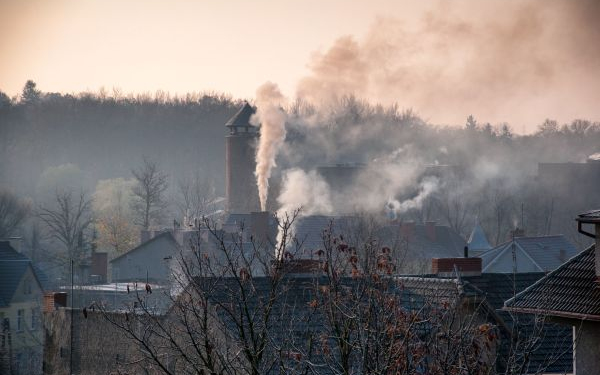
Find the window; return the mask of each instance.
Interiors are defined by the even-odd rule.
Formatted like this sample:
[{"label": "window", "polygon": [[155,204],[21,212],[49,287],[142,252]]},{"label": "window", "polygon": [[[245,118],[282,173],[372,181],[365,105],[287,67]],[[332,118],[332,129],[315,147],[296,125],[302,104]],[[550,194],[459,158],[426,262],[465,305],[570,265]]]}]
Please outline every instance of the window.
[{"label": "window", "polygon": [[31,310],[31,326],[30,324],[31,330],[33,330],[37,329],[38,316],[37,309],[33,308]]},{"label": "window", "polygon": [[25,311],[24,309],[19,309],[17,312],[17,331],[22,331],[24,327]]},{"label": "window", "polygon": [[29,279],[25,279],[24,281],[23,288],[23,293],[27,295],[32,293],[31,281]]}]

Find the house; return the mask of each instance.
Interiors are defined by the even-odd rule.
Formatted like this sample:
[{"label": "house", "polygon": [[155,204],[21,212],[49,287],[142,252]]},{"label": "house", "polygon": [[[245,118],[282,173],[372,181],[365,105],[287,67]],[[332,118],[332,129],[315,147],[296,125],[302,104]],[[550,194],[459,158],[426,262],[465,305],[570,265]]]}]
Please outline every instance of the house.
[{"label": "house", "polygon": [[41,374],[42,367],[43,331],[41,321],[41,308],[43,301],[43,276],[34,267],[28,258],[11,247],[9,241],[0,241],[0,374]]},{"label": "house", "polygon": [[579,251],[574,245],[570,243],[564,235],[553,235],[549,236],[528,236],[516,237],[480,255],[483,261],[483,272],[501,273],[540,272],[549,272],[555,269],[572,257],[576,255]]},{"label": "house", "polygon": [[[336,373],[333,367],[338,360],[326,349],[335,345],[334,328],[324,310],[314,307],[326,302],[329,281],[322,273],[322,264],[316,260],[294,260],[285,264],[290,267],[283,278],[275,284],[270,277],[261,276],[246,280],[228,277],[195,277],[193,284],[175,299],[173,305],[146,319],[130,305],[127,316],[123,311],[113,311],[104,316],[99,311],[59,309],[47,313],[46,368],[48,374],[67,374],[71,370],[77,373],[100,374],[115,370],[132,374],[153,374],[161,371],[147,359],[149,354],[157,355],[173,373],[189,364],[178,353],[174,345],[186,348],[195,348],[194,339],[199,339],[206,330],[192,325],[192,330],[180,329],[182,312],[196,314],[200,312],[205,300],[198,298],[194,291],[198,287],[211,292],[205,296],[210,306],[211,327],[222,354],[240,353],[239,347],[244,339],[238,330],[243,329],[246,335],[260,335],[247,339],[252,340],[260,336],[262,327],[268,326],[267,346],[263,352],[266,363],[260,373],[281,373],[280,367],[308,366],[322,374]],[[387,315],[389,309],[383,306],[375,307],[386,313],[376,318],[407,319],[410,323],[416,314],[436,314],[447,322],[444,312],[448,301],[462,313],[461,322],[471,322],[471,328],[498,330],[504,335],[499,343],[491,346],[481,343],[484,361],[499,366],[506,363],[511,346],[502,343],[511,342],[512,332],[533,332],[533,321],[523,322],[510,321],[511,315],[498,309],[506,298],[514,294],[513,284],[519,292],[544,274],[518,274],[514,280],[510,274],[481,274],[481,259],[475,258],[433,261],[434,274],[423,276],[393,276],[385,279],[386,289],[399,305],[396,315]],[[530,369],[559,364],[565,368],[563,358],[555,354],[557,349],[569,351],[571,347],[569,332],[549,330],[542,344],[537,344],[528,363]],[[179,332],[168,345],[157,345],[151,354],[106,319],[132,329],[143,328],[142,332]],[[345,277],[340,280],[341,291],[349,298],[334,301],[339,308],[354,308],[360,305],[353,292],[367,286],[359,279]],[[413,331],[418,335],[411,337],[413,349],[418,350],[424,345],[438,345],[427,338],[437,337],[438,328],[429,324],[427,319],[420,319]],[[243,366],[244,356],[235,355],[231,359],[236,366]],[[357,366],[363,359],[355,354],[351,357],[352,366]],[[265,308],[270,303],[268,321],[263,321]],[[167,329],[150,329],[150,324],[160,324]],[[438,358],[423,360],[423,369]],[[73,345],[68,341],[73,326]],[[460,271],[458,275],[454,271],[456,262]],[[198,324],[198,318],[192,318],[192,324]],[[194,332],[193,338],[185,332]],[[339,323],[346,321],[341,315]]]},{"label": "house", "polygon": [[[573,335],[573,374],[596,374],[600,366],[600,289],[597,284],[600,279],[600,254],[597,250],[600,245],[600,210],[579,214],[577,220],[579,233],[595,238],[595,244],[570,259],[552,272],[506,302],[504,309],[512,312],[533,314],[539,316],[547,316],[558,322],[572,327]],[[594,232],[585,231],[583,225],[591,225],[595,228]]]},{"label": "house", "polygon": [[524,374],[559,374],[570,373],[572,368],[572,346],[571,331],[560,325],[537,320],[525,314],[512,314],[503,310],[504,302],[546,276],[541,272],[511,274],[501,273],[482,273],[480,257],[466,258],[445,258],[432,260],[432,274],[413,276],[401,276],[397,278],[412,295],[444,297],[455,296],[461,300],[465,316],[473,316],[481,322],[487,322],[499,328],[501,341],[497,349],[496,370],[500,373],[504,373],[508,367],[518,365],[524,369]]},{"label": "house", "polygon": [[171,278],[171,264],[180,251],[179,245],[170,231],[166,231],[157,235],[129,251],[111,260],[110,263],[112,267],[112,282],[123,282],[144,280],[161,283],[167,283]]}]

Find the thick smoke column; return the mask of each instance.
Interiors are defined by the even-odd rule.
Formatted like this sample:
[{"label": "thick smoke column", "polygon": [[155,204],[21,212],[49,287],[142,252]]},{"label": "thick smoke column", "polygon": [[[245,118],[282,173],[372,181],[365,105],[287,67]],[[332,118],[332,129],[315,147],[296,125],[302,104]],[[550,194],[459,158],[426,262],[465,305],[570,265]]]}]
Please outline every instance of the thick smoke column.
[{"label": "thick smoke column", "polygon": [[256,157],[256,167],[255,174],[257,181],[260,202],[262,211],[266,211],[266,206],[269,184],[269,178],[276,163],[275,159],[285,139],[286,133],[285,125],[286,115],[282,108],[285,100],[277,85],[268,81],[257,89],[256,99],[257,111],[251,120],[256,125],[260,125],[260,137]]}]

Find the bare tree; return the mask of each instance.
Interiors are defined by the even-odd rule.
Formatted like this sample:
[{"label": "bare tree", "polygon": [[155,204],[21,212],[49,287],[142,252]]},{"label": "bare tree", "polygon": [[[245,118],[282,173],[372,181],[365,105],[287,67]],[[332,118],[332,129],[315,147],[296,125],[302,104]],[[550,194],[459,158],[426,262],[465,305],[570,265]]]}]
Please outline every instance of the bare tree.
[{"label": "bare tree", "polygon": [[100,306],[107,320],[129,337],[143,355],[148,368],[155,369],[157,373],[170,374],[244,374],[259,375],[269,373],[280,361],[283,351],[274,344],[274,327],[280,322],[286,322],[286,308],[283,303],[288,287],[285,276],[289,268],[278,254],[290,253],[290,246],[294,246],[289,232],[296,215],[283,218],[278,227],[283,232],[276,245],[253,237],[248,243],[244,234],[229,235],[217,230],[207,219],[204,223],[212,238],[211,244],[200,240],[192,241],[192,252],[186,253],[182,250],[178,260],[178,271],[174,272],[175,287],[181,293],[165,295],[170,301],[171,306],[165,315],[158,314],[146,301],[149,295],[147,289],[134,287],[134,302],[128,307],[127,319],[119,319]]},{"label": "bare tree", "polygon": [[91,211],[91,202],[82,191],[79,195],[74,195],[72,191],[56,192],[55,197],[55,207],[40,207],[38,211],[38,216],[46,225],[50,231],[50,235],[64,245],[66,249],[68,258],[77,261],[81,261],[84,232],[92,222]]},{"label": "bare tree", "polygon": [[214,184],[199,171],[192,176],[186,176],[178,181],[178,188],[179,198],[177,204],[182,216],[188,216],[192,218],[199,218],[209,213],[215,209],[214,204],[216,198],[216,194]]},{"label": "bare tree", "polygon": [[160,171],[156,163],[144,158],[143,164],[140,168],[131,170],[138,184],[133,188],[134,200],[132,205],[132,209],[136,218],[135,223],[139,225],[144,229],[148,229],[152,221],[159,219],[166,205],[164,198],[164,193],[168,187],[168,177],[164,172]]},{"label": "bare tree", "polygon": [[29,205],[22,201],[14,194],[7,190],[0,188],[0,238],[5,238],[10,236],[23,222],[28,216],[30,209]]}]

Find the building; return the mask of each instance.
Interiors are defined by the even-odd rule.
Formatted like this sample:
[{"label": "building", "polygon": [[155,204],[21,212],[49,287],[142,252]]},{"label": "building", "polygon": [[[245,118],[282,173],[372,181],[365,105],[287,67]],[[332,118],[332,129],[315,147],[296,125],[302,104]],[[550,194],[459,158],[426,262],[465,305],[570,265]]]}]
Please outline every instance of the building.
[{"label": "building", "polygon": [[259,135],[259,129],[250,123],[252,117],[255,113],[256,109],[246,102],[242,107],[226,124],[228,131],[226,138],[226,189],[227,211],[231,213],[247,213],[261,210],[260,209],[258,190],[254,173],[256,167],[255,156],[257,139]]},{"label": "building", "polygon": [[41,319],[41,311],[43,300],[43,275],[35,268],[30,260],[10,246],[9,241],[0,241],[0,373],[4,374],[19,375],[41,374],[42,367],[43,331]]},{"label": "building", "polygon": [[[595,238],[596,243],[569,260],[534,284],[512,298],[505,303],[505,310],[518,313],[526,313],[538,316],[546,316],[559,323],[572,327],[573,337],[573,374],[596,374],[600,366],[600,289],[597,284],[600,279],[600,254],[597,250],[600,245],[600,210],[580,214],[577,219],[579,232]],[[595,228],[594,232],[585,231],[583,225],[591,225]]]},{"label": "building", "polygon": [[552,271],[577,254],[580,251],[562,235],[554,235],[550,236],[543,236],[517,237],[494,248],[480,255],[483,260],[483,272],[503,273],[522,272],[548,272]]},{"label": "building", "polygon": [[366,221],[354,216],[337,216],[311,215],[297,218],[292,231],[298,242],[299,249],[294,242],[290,250],[297,258],[310,259],[315,259],[317,251],[322,250],[325,244],[323,235],[325,232],[336,237],[340,236],[351,246],[361,246],[365,241],[376,240],[380,246],[384,246],[390,248],[393,255],[397,273],[426,273],[430,271],[431,258],[459,257],[463,255],[466,242],[461,236],[448,226],[440,225],[432,221],[421,224],[413,222],[401,222],[397,220],[388,221],[381,225],[377,224],[372,226]]},{"label": "building", "polygon": [[165,283],[171,280],[171,263],[180,254],[180,247],[172,233],[169,230],[156,235],[133,249],[111,260],[110,263],[112,267],[112,282],[123,282],[143,280],[161,283]]},{"label": "building", "polygon": [[572,341],[571,330],[559,325],[540,320],[522,313],[512,314],[503,310],[504,302],[511,298],[517,293],[522,292],[546,275],[542,272],[527,272],[515,274],[497,273],[482,273],[482,263],[480,257],[464,258],[444,258],[432,259],[432,274],[407,277],[398,277],[406,289],[419,295],[433,295],[439,298],[455,295],[462,301],[465,316],[474,315],[480,322],[487,322],[499,328],[501,341],[497,349],[496,370],[500,373],[505,373],[508,367],[524,369],[522,374],[561,374],[570,373],[572,368]]}]

